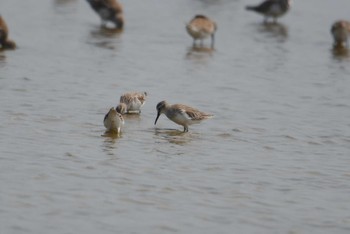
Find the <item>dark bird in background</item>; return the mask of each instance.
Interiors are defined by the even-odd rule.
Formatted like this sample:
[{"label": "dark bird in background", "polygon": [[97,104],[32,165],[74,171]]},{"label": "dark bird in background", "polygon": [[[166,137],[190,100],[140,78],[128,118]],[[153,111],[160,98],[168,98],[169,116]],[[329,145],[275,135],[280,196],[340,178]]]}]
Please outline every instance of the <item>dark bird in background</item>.
[{"label": "dark bird in background", "polygon": [[122,29],[124,26],[124,24],[123,9],[120,3],[116,0],[87,0],[91,7],[100,17],[102,21],[102,26],[106,26],[108,22],[110,22],[114,24],[116,29]]},{"label": "dark bird in background", "polygon": [[15,42],[9,39],[8,38],[8,28],[6,23],[0,14],[0,49],[15,49],[16,47],[16,46]]},{"label": "dark bird in background", "polygon": [[291,0],[265,0],[265,1],[258,5],[254,6],[246,6],[246,9],[249,10],[254,11],[265,16],[265,18],[264,22],[267,22],[268,18],[272,17],[274,22],[276,23],[277,22],[277,18],[283,16],[290,8],[291,4]]}]

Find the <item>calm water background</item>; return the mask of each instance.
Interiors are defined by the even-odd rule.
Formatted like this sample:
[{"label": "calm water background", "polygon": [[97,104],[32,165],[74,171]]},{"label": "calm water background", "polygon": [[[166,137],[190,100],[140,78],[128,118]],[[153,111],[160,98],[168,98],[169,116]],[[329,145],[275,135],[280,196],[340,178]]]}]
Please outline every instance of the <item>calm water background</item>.
[{"label": "calm water background", "polygon": [[[261,16],[245,11],[244,6],[258,1],[228,0],[173,0],[121,1],[125,8],[126,28],[122,33],[112,33],[100,29],[100,20],[84,0],[0,0],[0,12],[10,26],[10,35],[18,44],[18,50],[0,52],[0,233],[222,233],[350,233],[350,60],[346,54],[333,54],[330,26],[337,19],[349,17],[350,0],[324,0],[294,1],[293,9],[274,26],[263,26]],[[127,117],[121,138],[104,137],[103,117],[110,107],[116,105],[122,92],[135,91],[148,91],[148,99],[140,117]],[[172,103],[185,103],[214,114],[215,118],[191,127],[189,133],[181,134],[182,127],[161,116],[155,128],[156,104],[164,99]],[[205,13],[218,23],[215,51],[197,51],[192,49],[192,40],[184,29],[185,23],[198,13]]]}]

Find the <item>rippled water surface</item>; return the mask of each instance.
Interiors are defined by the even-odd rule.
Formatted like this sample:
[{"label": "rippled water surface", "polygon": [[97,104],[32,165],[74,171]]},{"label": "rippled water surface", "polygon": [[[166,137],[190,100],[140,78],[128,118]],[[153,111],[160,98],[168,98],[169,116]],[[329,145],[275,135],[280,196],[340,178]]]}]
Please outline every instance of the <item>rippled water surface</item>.
[{"label": "rippled water surface", "polygon": [[[19,45],[17,50],[0,52],[0,176],[1,182],[0,205],[0,233],[219,233],[350,233],[350,60],[346,51],[332,51],[331,24],[336,20],[349,17],[350,0],[327,1],[323,0],[295,1],[291,11],[275,25],[263,25],[261,16],[244,10],[245,5],[260,2],[255,0],[177,0],[121,1],[124,7],[126,24],[125,31],[117,33],[100,28],[100,20],[84,0],[0,0],[0,13],[5,18],[10,29],[10,36]],[[128,91],[148,91],[148,98],[140,116],[127,116],[121,137],[104,136],[103,117],[110,107],[117,105],[120,95]],[[191,126],[188,133],[182,134],[182,127],[175,124],[162,115],[155,127],[156,105],[161,99],[173,103],[184,103],[215,115],[213,119]],[[185,23],[198,13],[205,13],[218,23],[215,49],[192,49],[192,40],[185,31]]]}]

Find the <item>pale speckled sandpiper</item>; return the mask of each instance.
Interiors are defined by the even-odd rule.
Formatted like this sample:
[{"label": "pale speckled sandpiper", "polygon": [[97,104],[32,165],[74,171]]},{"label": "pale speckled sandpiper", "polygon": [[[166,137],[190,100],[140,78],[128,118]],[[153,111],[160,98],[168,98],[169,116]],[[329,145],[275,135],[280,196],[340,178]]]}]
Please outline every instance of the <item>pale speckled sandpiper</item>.
[{"label": "pale speckled sandpiper", "polygon": [[145,103],[147,95],[147,92],[130,92],[123,94],[120,98],[120,102],[116,108],[117,112],[121,113],[122,114],[137,114],[141,113],[141,108]]},{"label": "pale speckled sandpiper", "polygon": [[124,120],[121,114],[119,113],[112,107],[106,115],[105,114],[104,121],[104,126],[106,127],[107,131],[108,132],[120,134],[121,132],[121,128],[124,124]]},{"label": "pale speckled sandpiper", "polygon": [[213,117],[213,115],[202,112],[196,109],[186,105],[180,104],[169,105],[166,101],[162,101],[158,103],[156,107],[157,111],[157,116],[154,124],[156,124],[158,119],[161,114],[165,114],[167,117],[169,119],[176,123],[176,124],[181,125],[184,127],[184,132],[188,132],[188,127],[189,125],[198,123],[202,121],[203,120]]},{"label": "pale speckled sandpiper", "polygon": [[343,20],[339,20],[332,25],[331,30],[331,34],[333,35],[334,41],[334,46],[337,47],[348,47],[349,45],[348,39],[350,34],[350,22],[348,21]]},{"label": "pale speckled sandpiper", "polygon": [[8,27],[5,21],[0,14],[0,49],[15,49],[16,47],[16,46],[15,42],[9,39],[8,36]]},{"label": "pale speckled sandpiper", "polygon": [[117,29],[121,29],[124,27],[124,23],[123,10],[122,5],[116,0],[86,0],[90,5],[93,10],[99,15],[102,21],[102,25],[106,27],[108,21],[113,23]]},{"label": "pale speckled sandpiper", "polygon": [[246,9],[249,10],[254,11],[261,14],[265,16],[265,18],[264,22],[267,22],[268,18],[272,17],[274,22],[276,23],[277,22],[277,18],[283,16],[290,8],[291,4],[291,0],[266,0],[261,3],[261,4],[254,6],[246,6]]},{"label": "pale speckled sandpiper", "polygon": [[214,46],[215,33],[217,29],[217,26],[215,22],[206,16],[204,15],[197,15],[186,25],[186,29],[189,34],[193,39],[193,46],[194,48],[196,44],[196,40],[200,40],[201,44],[202,47],[203,45],[203,40],[209,37],[211,37],[211,47],[215,47]]}]

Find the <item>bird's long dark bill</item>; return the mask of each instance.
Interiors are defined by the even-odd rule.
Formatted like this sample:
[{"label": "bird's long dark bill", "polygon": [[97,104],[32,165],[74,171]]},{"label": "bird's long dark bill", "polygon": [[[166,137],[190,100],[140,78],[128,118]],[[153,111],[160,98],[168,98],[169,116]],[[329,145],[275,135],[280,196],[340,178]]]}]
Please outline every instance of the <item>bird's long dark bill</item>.
[{"label": "bird's long dark bill", "polygon": [[158,111],[157,117],[156,117],[154,125],[156,125],[156,123],[160,115],[160,113]]}]

